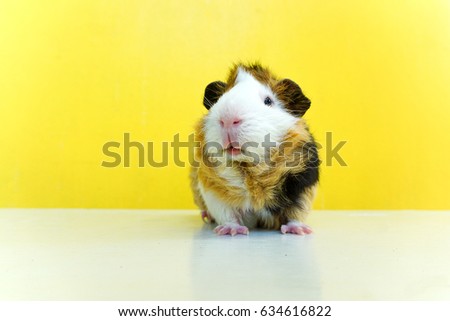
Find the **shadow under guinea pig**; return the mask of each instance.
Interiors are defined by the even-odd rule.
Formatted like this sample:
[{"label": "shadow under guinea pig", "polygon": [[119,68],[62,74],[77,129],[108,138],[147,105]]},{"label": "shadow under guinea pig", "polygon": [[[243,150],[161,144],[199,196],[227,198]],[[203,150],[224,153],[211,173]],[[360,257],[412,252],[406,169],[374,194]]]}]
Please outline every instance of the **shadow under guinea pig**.
[{"label": "shadow under guinea pig", "polygon": [[278,231],[258,230],[251,230],[249,236],[241,235],[233,236],[218,236],[213,231],[214,225],[206,224],[194,237],[193,243],[191,268],[193,297],[197,300],[321,300],[320,277],[313,251],[314,234],[306,236],[301,236],[288,234],[284,235]]}]

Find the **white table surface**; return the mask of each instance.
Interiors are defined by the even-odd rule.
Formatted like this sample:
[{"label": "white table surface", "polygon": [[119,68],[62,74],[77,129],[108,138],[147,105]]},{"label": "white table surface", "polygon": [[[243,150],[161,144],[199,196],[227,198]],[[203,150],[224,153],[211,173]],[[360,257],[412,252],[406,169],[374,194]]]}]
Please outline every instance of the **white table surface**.
[{"label": "white table surface", "polygon": [[313,227],[315,234],[308,236],[283,235],[276,231],[251,231],[249,236],[217,236],[202,222],[198,211],[115,210],[1,209],[0,214],[0,300],[421,300],[450,299],[450,211],[313,211],[307,223]]}]

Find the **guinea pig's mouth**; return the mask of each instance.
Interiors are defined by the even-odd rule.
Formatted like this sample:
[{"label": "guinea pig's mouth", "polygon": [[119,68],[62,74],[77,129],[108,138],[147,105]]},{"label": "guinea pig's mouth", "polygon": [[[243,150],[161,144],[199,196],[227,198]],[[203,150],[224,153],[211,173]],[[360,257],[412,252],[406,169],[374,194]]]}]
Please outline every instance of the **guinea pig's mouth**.
[{"label": "guinea pig's mouth", "polygon": [[237,155],[241,153],[241,149],[238,143],[235,143],[233,142],[229,144],[225,150],[228,153],[232,155]]}]

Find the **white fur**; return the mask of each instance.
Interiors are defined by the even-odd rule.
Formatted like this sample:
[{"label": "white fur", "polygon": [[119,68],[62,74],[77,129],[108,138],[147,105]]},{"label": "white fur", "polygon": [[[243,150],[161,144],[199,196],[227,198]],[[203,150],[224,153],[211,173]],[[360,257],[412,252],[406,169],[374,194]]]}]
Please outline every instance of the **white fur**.
[{"label": "white fur", "polygon": [[233,167],[221,166],[220,170],[220,174],[222,177],[226,179],[229,184],[229,185],[234,186],[240,188],[246,188],[246,187],[243,176],[239,173],[237,169]]},{"label": "white fur", "polygon": [[219,225],[230,223],[234,223],[241,224],[240,218],[237,214],[236,210],[218,198],[211,192],[207,191],[203,188],[202,184],[199,183],[199,189],[202,195],[209,212]]}]

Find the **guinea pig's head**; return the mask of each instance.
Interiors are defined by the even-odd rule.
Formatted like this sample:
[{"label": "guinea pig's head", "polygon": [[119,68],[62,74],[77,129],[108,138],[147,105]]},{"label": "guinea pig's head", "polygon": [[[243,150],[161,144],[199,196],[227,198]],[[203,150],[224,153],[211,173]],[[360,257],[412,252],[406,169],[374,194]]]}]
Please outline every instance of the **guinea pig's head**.
[{"label": "guinea pig's head", "polygon": [[214,154],[219,157],[226,157],[241,162],[254,161],[256,155],[260,158],[265,156],[267,143],[274,147],[281,143],[289,130],[293,128],[310,106],[310,101],[303,93],[299,86],[291,80],[287,79],[278,80],[269,70],[257,64],[245,65],[240,64],[231,69],[227,82],[216,81],[211,83],[206,87],[203,104],[209,111],[204,120],[204,130],[205,140]]}]

